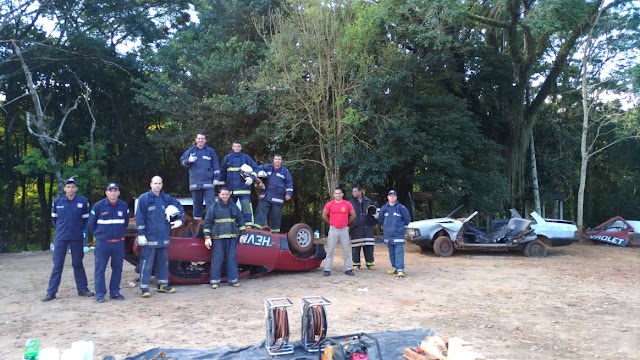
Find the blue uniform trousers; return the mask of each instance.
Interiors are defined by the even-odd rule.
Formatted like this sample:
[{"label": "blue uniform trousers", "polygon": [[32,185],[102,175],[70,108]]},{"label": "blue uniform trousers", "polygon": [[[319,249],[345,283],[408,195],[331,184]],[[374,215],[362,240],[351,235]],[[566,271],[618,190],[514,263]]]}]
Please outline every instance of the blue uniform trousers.
[{"label": "blue uniform trousers", "polygon": [[255,224],[259,226],[263,226],[268,215],[269,217],[269,226],[273,232],[280,232],[282,215],[283,204],[278,204],[270,202],[262,198],[257,205]]},{"label": "blue uniform trousers", "polygon": [[154,261],[155,263],[155,272],[156,282],[158,285],[163,284],[168,284],[168,247],[164,247],[154,248],[156,247],[143,246],[140,259],[140,267],[141,275],[140,286],[141,290],[148,290],[150,286],[150,280],[152,272],[154,268]]},{"label": "blue uniform trousers", "polygon": [[226,257],[226,274],[228,282],[231,285],[238,282],[237,246],[238,241],[235,237],[230,239],[212,239],[212,252],[211,261],[210,284],[219,284],[222,276],[222,269]]},{"label": "blue uniform trousers", "polygon": [[111,261],[111,269],[112,269],[109,288],[109,293],[112,295],[116,295],[120,294],[120,284],[122,275],[122,271],[125,252],[125,243],[123,240],[115,242],[97,241],[94,252],[95,258],[94,276],[95,290],[97,297],[103,297],[106,295],[105,272],[109,258]]},{"label": "blue uniform trousers", "polygon": [[392,267],[398,272],[404,272],[404,242],[400,242],[396,243],[391,240],[389,240],[388,244],[389,256]]},{"label": "blue uniform trousers", "polygon": [[193,217],[198,220],[202,220],[204,217],[204,212],[203,197],[205,201],[208,210],[212,206],[215,200],[215,192],[214,188],[202,189],[191,190],[192,197],[193,201]]},{"label": "blue uniform trousers", "polygon": [[88,291],[88,282],[83,263],[84,254],[83,249],[83,240],[61,240],[59,239],[54,241],[53,262],[53,266],[47,290],[47,294],[54,295],[57,293],[60,284],[66,256],[68,249],[71,249],[72,264],[77,290],[79,294]]},{"label": "blue uniform trousers", "polygon": [[241,206],[241,210],[243,214],[246,226],[253,226],[254,222],[253,211],[251,202],[250,195],[231,195],[230,202],[235,204],[239,199]]}]

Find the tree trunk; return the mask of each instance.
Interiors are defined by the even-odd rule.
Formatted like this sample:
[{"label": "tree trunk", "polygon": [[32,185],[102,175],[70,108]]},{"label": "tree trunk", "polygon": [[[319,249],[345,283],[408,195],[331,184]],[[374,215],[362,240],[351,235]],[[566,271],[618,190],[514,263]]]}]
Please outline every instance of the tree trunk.
[{"label": "tree trunk", "polygon": [[530,125],[526,124],[524,114],[524,109],[522,103],[523,96],[518,96],[514,95],[516,99],[513,103],[521,103],[512,107],[512,112],[508,114],[509,128],[509,136],[507,149],[508,153],[507,171],[508,179],[510,186],[510,197],[513,206],[517,206],[522,203],[524,194],[524,165],[525,167],[530,131]]},{"label": "tree trunk", "polygon": [[536,158],[534,137],[533,132],[531,132],[530,139],[531,168],[531,174],[533,191],[534,203],[535,210],[538,214],[542,215],[541,209],[541,205],[539,188],[537,168]]},{"label": "tree trunk", "polygon": [[51,218],[50,204],[47,200],[46,189],[45,190],[46,184],[44,175],[39,175],[37,179],[37,188],[40,211],[40,220],[41,224],[40,226],[41,232],[38,238],[38,242],[40,245],[42,250],[48,250],[51,239],[51,229],[52,225]]}]

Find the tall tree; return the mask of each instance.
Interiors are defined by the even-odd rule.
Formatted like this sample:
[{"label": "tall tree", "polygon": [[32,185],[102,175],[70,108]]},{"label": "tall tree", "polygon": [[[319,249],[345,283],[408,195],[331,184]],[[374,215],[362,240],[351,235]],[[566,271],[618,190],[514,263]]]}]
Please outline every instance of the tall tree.
[{"label": "tall tree", "polygon": [[314,140],[302,145],[313,148],[308,153],[316,155],[307,159],[318,164],[324,169],[325,186],[329,193],[339,184],[341,177],[341,163],[343,155],[343,141],[353,136],[353,128],[349,123],[357,122],[359,116],[349,104],[349,95],[354,89],[355,81],[353,72],[355,64],[351,57],[354,52],[354,44],[346,41],[344,35],[354,19],[353,1],[342,1],[326,4],[319,1],[290,2],[287,11],[274,12],[270,26],[275,32],[268,39],[269,51],[257,88],[266,89],[272,96],[274,113],[278,114],[278,127],[292,138],[308,132]]}]

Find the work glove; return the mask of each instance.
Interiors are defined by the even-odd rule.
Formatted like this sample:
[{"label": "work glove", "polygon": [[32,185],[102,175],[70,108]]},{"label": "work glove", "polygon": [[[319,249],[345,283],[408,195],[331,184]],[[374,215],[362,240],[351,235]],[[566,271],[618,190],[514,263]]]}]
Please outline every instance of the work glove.
[{"label": "work glove", "polygon": [[247,241],[247,235],[245,234],[243,234],[239,236],[239,243],[245,244]]},{"label": "work glove", "polygon": [[191,154],[188,159],[189,164],[190,163],[194,163],[197,159],[197,157],[193,154]]},{"label": "work glove", "polygon": [[171,229],[174,229],[179,227],[182,226],[183,222],[181,220],[177,220],[175,221],[170,223],[171,225]]},{"label": "work glove", "polygon": [[205,237],[204,243],[207,248],[207,249],[211,249],[212,243],[212,241],[210,237]]},{"label": "work glove", "polygon": [[137,238],[137,242],[139,246],[145,246],[147,244],[147,240],[145,235],[139,235]]},{"label": "work glove", "polygon": [[213,183],[213,185],[216,186],[221,185],[220,181],[219,180],[215,180],[214,178]]},{"label": "work glove", "polygon": [[253,184],[253,179],[251,177],[247,177],[245,180],[245,185],[249,185]]},{"label": "work glove", "polygon": [[267,176],[267,173],[263,170],[261,170],[257,173],[257,177],[264,178],[268,177]]}]

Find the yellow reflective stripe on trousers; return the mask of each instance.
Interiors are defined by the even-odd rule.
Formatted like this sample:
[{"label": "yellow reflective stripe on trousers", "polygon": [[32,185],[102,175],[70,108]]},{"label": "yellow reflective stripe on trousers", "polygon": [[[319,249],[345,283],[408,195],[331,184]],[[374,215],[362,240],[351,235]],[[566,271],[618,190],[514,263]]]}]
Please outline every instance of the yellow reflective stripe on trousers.
[{"label": "yellow reflective stripe on trousers", "polygon": [[251,190],[234,190],[233,192],[232,190],[232,195],[249,195],[251,194]]},{"label": "yellow reflective stripe on trousers", "polygon": [[215,239],[221,239],[236,238],[237,236],[237,234],[222,234],[212,237]]}]

